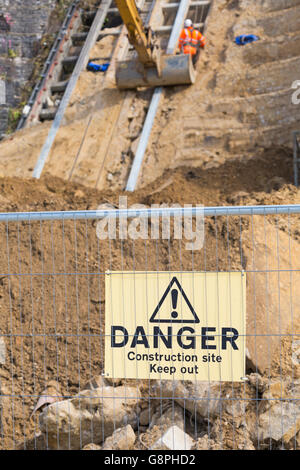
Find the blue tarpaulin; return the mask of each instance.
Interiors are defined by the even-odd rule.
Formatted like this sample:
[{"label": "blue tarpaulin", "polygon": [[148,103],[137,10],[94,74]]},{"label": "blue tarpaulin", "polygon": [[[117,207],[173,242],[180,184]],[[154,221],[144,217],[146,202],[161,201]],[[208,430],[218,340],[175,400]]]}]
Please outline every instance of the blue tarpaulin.
[{"label": "blue tarpaulin", "polygon": [[109,63],[105,63],[101,65],[93,63],[94,62],[89,62],[87,66],[87,70],[95,72],[104,72],[108,69],[109,65]]},{"label": "blue tarpaulin", "polygon": [[240,45],[244,45],[259,40],[259,37],[252,34],[247,34],[249,35],[241,35],[236,37],[235,40],[236,44]]}]

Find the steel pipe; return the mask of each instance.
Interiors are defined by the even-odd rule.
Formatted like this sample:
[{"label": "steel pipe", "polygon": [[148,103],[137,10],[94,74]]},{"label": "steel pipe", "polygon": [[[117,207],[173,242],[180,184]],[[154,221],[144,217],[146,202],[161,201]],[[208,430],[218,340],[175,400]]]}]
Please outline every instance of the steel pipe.
[{"label": "steel pipe", "polygon": [[177,217],[179,216],[194,217],[202,215],[206,217],[233,216],[252,216],[256,215],[260,216],[275,215],[285,215],[300,214],[300,204],[294,205],[270,205],[248,206],[228,206],[206,207],[201,206],[189,207],[172,207],[133,209],[112,209],[77,211],[53,211],[31,212],[22,212],[0,213],[0,222],[20,222],[24,221],[31,222],[35,221],[64,220],[74,220],[101,219],[105,217],[114,218],[131,218],[142,217],[146,218]]}]

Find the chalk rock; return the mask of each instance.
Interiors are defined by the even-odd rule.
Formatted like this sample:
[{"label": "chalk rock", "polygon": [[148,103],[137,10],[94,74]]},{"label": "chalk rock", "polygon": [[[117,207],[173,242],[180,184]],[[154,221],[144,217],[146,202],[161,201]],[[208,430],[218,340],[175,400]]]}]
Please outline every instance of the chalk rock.
[{"label": "chalk rock", "polygon": [[199,382],[163,381],[153,386],[153,391],[157,397],[167,398],[173,400],[185,409],[189,411],[198,420],[209,417],[210,419],[219,414],[220,410],[222,397],[221,395],[220,384],[216,382]]},{"label": "chalk rock", "polygon": [[101,450],[102,449],[99,445],[92,443],[85,445],[82,450],[93,451],[97,450]]},{"label": "chalk rock", "polygon": [[165,427],[169,427],[175,425],[181,429],[184,430],[185,421],[183,408],[179,404],[173,403],[163,410],[159,407],[152,417],[150,425],[150,430],[154,426]]},{"label": "chalk rock", "polygon": [[98,388],[102,388],[107,386],[109,385],[106,379],[106,378],[101,375],[97,375],[84,384],[83,389],[86,390],[94,390]]},{"label": "chalk rock", "polygon": [[149,405],[148,407],[142,410],[139,416],[139,424],[142,426],[148,426],[152,419],[155,412],[155,410],[153,406]]},{"label": "chalk rock", "polygon": [[77,189],[74,194],[74,197],[77,198],[82,198],[86,195],[84,193],[81,189]]},{"label": "chalk rock", "polygon": [[79,449],[92,442],[96,444],[102,443],[106,437],[111,436],[115,429],[128,424],[135,426],[137,421],[137,405],[140,399],[140,391],[135,387],[124,386],[116,387],[105,386],[91,390],[86,390],[77,395],[73,398],[56,403],[45,408],[40,416],[40,427],[42,433],[47,433],[49,446],[50,449]]},{"label": "chalk rock", "polygon": [[3,337],[0,337],[0,365],[4,365],[6,361],[6,348],[5,341]]},{"label": "chalk rock", "polygon": [[120,428],[115,431],[111,436],[106,439],[102,447],[102,450],[128,450],[132,449],[135,442],[136,437],[133,429],[131,425],[127,425],[126,427]]},{"label": "chalk rock", "polygon": [[186,433],[181,429],[178,426],[174,425],[167,430],[163,435],[163,436],[156,441],[151,448],[151,450],[190,450],[195,444],[193,439]]},{"label": "chalk rock", "polygon": [[264,393],[267,388],[268,388],[269,382],[267,378],[260,375],[261,374],[256,373],[252,373],[248,375],[248,378],[250,386],[256,389],[258,393]]},{"label": "chalk rock", "polygon": [[[274,441],[276,443],[282,443],[287,444],[300,430],[300,405],[295,399],[295,402],[289,402],[285,401],[277,403],[269,408],[265,413],[260,414],[258,422],[257,439],[261,446],[265,445],[270,446],[270,441]],[[255,438],[255,430],[253,433]]]},{"label": "chalk rock", "polygon": [[219,443],[212,439],[207,436],[209,435],[205,435],[204,437],[198,438],[195,444],[192,449],[193,450],[223,450],[221,443]]}]

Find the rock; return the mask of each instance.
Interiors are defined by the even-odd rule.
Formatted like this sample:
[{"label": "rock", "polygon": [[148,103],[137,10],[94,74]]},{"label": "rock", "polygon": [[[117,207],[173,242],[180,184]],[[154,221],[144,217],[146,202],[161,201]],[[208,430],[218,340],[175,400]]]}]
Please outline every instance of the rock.
[{"label": "rock", "polygon": [[286,182],[284,178],[275,176],[276,177],[271,178],[268,183],[266,189],[267,192],[271,192],[274,190],[276,191],[280,189]]},{"label": "rock", "polygon": [[47,436],[41,433],[36,433],[33,437],[22,439],[16,444],[16,450],[46,450],[48,449],[47,440]]},{"label": "rock", "polygon": [[167,430],[163,435],[163,436],[156,441],[151,448],[151,450],[190,450],[194,444],[194,440],[186,433],[181,429],[178,426],[174,425]]},{"label": "rock", "polygon": [[109,385],[113,386],[117,387],[115,386],[120,386],[122,383],[122,379],[110,377],[105,377],[105,382]]},{"label": "rock", "polygon": [[246,405],[244,401],[245,400],[232,399],[234,400],[230,400],[230,403],[226,403],[225,406],[225,408],[226,412],[234,418],[237,418],[243,416],[245,413],[245,409]]},{"label": "rock", "polygon": [[5,341],[3,337],[0,337],[0,365],[4,365],[6,361],[6,348]]},{"label": "rock", "polygon": [[94,390],[98,388],[107,387],[105,386],[109,385],[106,379],[106,378],[101,375],[99,375],[94,377],[86,383],[83,387],[84,390]]},{"label": "rock", "polygon": [[220,410],[222,397],[221,396],[220,384],[216,382],[198,382],[162,381],[157,385],[155,385],[153,391],[157,397],[168,398],[173,401],[173,400],[185,409],[189,411],[198,420],[209,417],[210,419],[217,415]]},{"label": "rock", "polygon": [[102,450],[131,450],[134,445],[136,437],[133,429],[131,425],[127,425],[127,426],[116,430],[111,436],[106,439],[102,447]]},{"label": "rock", "polygon": [[212,162],[205,163],[203,166],[204,169],[207,170],[211,169],[216,168],[219,166],[219,163],[214,161],[210,161]]},{"label": "rock", "polygon": [[153,416],[150,425],[150,430],[154,426],[165,427],[169,427],[175,425],[184,431],[184,424],[185,426],[184,417],[184,412],[183,408],[175,403],[167,405],[169,406],[163,412],[158,408],[157,412]]},{"label": "rock", "polygon": [[[269,446],[271,440],[281,445],[282,443],[286,445],[291,439],[295,437],[300,430],[300,405],[297,401],[293,402],[283,401],[284,402],[277,403],[272,406],[264,413],[260,414],[258,421],[257,437],[256,438],[261,447],[263,445]],[[256,433],[253,429],[253,439]]]},{"label": "rock", "polygon": [[285,385],[280,377],[279,379],[272,379],[269,384],[268,389],[269,395],[274,399],[278,398],[282,398],[285,394]]},{"label": "rock", "polygon": [[148,426],[152,419],[154,412],[154,407],[150,405],[149,406],[149,407],[142,410],[139,416],[139,422],[141,426]]},{"label": "rock", "polygon": [[206,435],[198,439],[192,448],[192,450],[222,450],[222,448],[221,444],[210,438]]},{"label": "rock", "polygon": [[85,445],[82,450],[92,450],[92,451],[96,450],[100,450],[103,449],[99,445],[92,443],[89,444]]},{"label": "rock", "polygon": [[76,198],[83,198],[85,196],[84,192],[80,189],[79,189],[75,191],[74,196]]},{"label": "rock", "polygon": [[102,375],[98,375],[96,376],[95,376],[84,385],[83,389],[86,390],[92,390],[103,387],[109,386],[116,387],[122,384],[122,379],[117,379],[109,377],[106,377]]},{"label": "rock", "polygon": [[257,373],[252,373],[248,375],[249,383],[252,387],[256,389],[258,393],[262,393],[267,389],[268,385],[268,379],[267,379],[259,374]]},{"label": "rock", "polygon": [[135,426],[137,422],[137,405],[140,399],[140,393],[137,387],[122,386],[118,387],[105,386],[91,390],[86,390],[77,395],[73,398],[56,403],[45,408],[40,416],[40,424],[41,432],[47,433],[49,446],[50,449],[79,449],[92,442],[96,444],[102,443],[106,437],[111,436],[115,429],[128,424]]},{"label": "rock", "polygon": [[249,418],[249,414],[246,419],[248,420],[244,419],[244,423],[239,423],[235,420],[229,420],[223,415],[211,422],[210,431],[209,437],[224,450],[255,450],[253,442],[251,438],[250,432],[251,424],[254,431],[256,420],[253,424]]},{"label": "rock", "polygon": [[296,436],[295,443],[295,444],[296,445],[292,446],[298,450],[300,449],[300,432],[298,432]]},{"label": "rock", "polygon": [[300,365],[300,340],[294,340],[292,344],[292,364],[297,367],[298,366]]}]

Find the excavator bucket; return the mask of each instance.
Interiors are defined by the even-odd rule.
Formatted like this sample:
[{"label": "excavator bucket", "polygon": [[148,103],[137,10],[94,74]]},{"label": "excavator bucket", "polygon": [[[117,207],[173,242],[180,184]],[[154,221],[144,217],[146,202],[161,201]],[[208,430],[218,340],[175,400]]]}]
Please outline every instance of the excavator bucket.
[{"label": "excavator bucket", "polygon": [[134,89],[140,87],[154,87],[163,86],[190,85],[195,83],[196,73],[192,63],[191,55],[187,54],[181,54],[179,55],[163,55],[160,59],[160,75],[155,67],[151,68],[145,68],[138,60],[122,61],[118,63],[116,74],[116,81],[118,89]]}]

